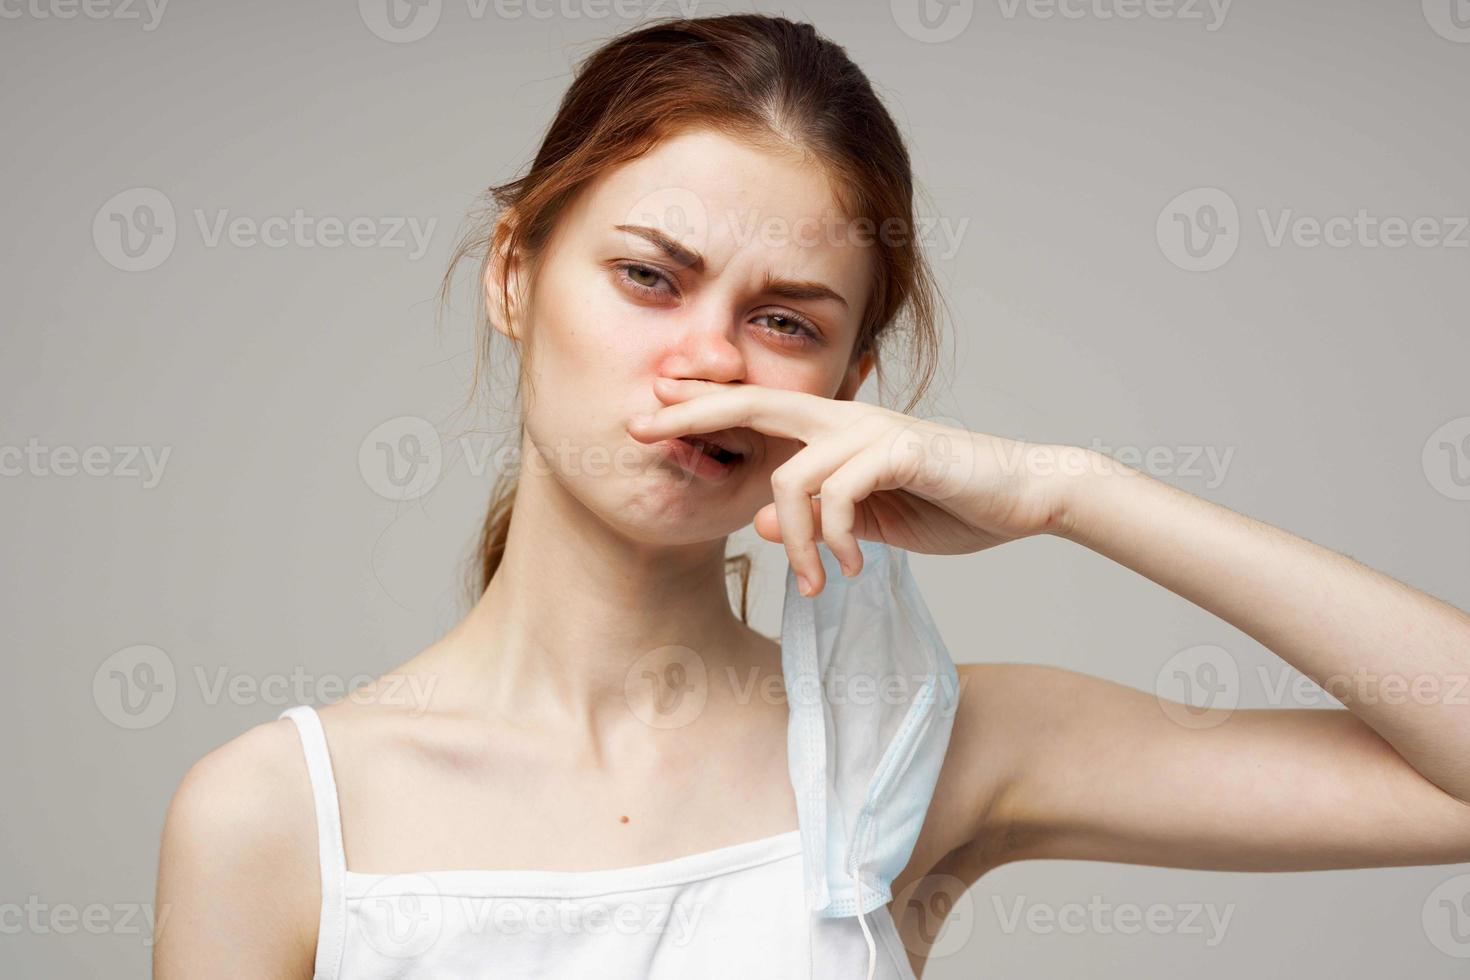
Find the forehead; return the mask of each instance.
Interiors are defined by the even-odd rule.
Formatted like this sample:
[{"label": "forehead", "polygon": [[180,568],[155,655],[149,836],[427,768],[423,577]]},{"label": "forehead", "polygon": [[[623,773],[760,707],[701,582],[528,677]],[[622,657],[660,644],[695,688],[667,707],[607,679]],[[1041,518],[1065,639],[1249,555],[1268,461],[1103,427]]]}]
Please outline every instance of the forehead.
[{"label": "forehead", "polygon": [[574,220],[601,236],[623,236],[613,230],[618,224],[653,227],[705,257],[710,275],[718,275],[732,265],[756,272],[775,267],[783,274],[823,279],[859,307],[865,297],[871,247],[840,208],[828,176],[812,159],[791,151],[761,149],[709,130],[697,130],[670,137],[648,153],[598,178],[578,203]]}]

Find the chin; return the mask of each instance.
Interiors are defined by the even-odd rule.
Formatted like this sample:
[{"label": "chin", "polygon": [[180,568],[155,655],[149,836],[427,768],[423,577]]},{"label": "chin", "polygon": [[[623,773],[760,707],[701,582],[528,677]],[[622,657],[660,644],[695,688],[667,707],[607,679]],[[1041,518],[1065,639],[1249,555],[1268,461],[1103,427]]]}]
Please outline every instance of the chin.
[{"label": "chin", "polygon": [[645,545],[670,547],[695,544],[723,538],[749,525],[761,506],[760,502],[733,498],[725,489],[702,486],[696,481],[682,483],[676,478],[640,487],[608,506],[589,502],[589,506],[611,527],[631,540]]}]

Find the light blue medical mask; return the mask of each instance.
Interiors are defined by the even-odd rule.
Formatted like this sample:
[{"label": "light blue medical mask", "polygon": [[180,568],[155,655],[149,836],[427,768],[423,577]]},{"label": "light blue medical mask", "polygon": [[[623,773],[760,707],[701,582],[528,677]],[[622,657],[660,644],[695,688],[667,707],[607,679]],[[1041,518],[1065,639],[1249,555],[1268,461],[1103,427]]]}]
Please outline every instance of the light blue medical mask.
[{"label": "light blue medical mask", "polygon": [[908,863],[925,817],[947,749],[959,693],[957,670],[921,597],[904,552],[880,542],[859,541],[865,562],[857,578],[846,578],[826,544],[817,544],[827,575],[823,591],[810,599],[799,594],[794,570],[788,568],[782,623],[782,660],[789,707],[788,758],[803,846],[807,903],[811,912],[824,917],[860,916],[892,900],[891,883]]}]

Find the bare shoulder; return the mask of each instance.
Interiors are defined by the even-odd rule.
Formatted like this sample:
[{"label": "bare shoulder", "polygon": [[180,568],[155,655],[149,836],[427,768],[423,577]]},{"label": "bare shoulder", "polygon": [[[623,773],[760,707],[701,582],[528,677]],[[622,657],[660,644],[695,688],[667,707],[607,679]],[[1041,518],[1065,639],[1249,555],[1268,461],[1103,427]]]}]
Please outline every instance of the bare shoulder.
[{"label": "bare shoulder", "polygon": [[169,823],[179,829],[231,836],[244,835],[257,841],[284,836],[291,822],[278,820],[280,804],[311,802],[311,793],[301,743],[294,723],[286,718],[258,725],[205,755],[190,768],[181,782],[170,808]]},{"label": "bare shoulder", "polygon": [[204,756],[190,768],[174,794],[165,822],[158,875],[158,940],[155,951],[155,978],[195,976],[227,957],[259,976],[310,976],[316,936],[320,893],[314,804],[301,743],[293,721],[282,719],[256,726]]}]

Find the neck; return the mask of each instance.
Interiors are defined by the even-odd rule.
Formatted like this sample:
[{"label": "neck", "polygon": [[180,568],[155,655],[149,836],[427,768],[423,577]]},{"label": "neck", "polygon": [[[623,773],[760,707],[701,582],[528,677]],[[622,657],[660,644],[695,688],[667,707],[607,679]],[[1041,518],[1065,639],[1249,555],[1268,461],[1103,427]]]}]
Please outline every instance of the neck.
[{"label": "neck", "polygon": [[731,610],[724,565],[725,538],[678,546],[656,546],[631,540],[596,516],[549,475],[522,473],[502,561],[475,607],[439,646],[452,661],[460,696],[474,700],[461,707],[525,721],[568,720],[595,729],[629,720],[629,698],[641,696],[638,683],[630,687],[629,676],[662,676],[669,664],[694,656],[710,670],[748,658],[751,633]]}]

